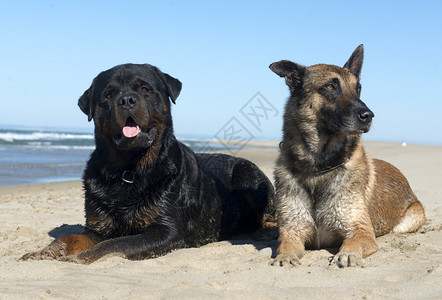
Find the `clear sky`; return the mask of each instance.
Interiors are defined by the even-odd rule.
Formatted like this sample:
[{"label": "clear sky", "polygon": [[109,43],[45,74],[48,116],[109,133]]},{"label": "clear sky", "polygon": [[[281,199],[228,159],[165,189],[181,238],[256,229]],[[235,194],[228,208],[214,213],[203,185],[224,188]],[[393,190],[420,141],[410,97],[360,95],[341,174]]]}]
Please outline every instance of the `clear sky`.
[{"label": "clear sky", "polygon": [[[362,74],[362,99],[376,115],[371,132],[365,135],[365,140],[372,140],[434,144],[442,144],[442,1],[251,1],[45,1],[17,1],[0,1],[0,89],[1,95],[0,124],[37,127],[76,128],[93,128],[77,105],[77,100],[99,72],[122,63],[150,63],[183,82],[183,90],[173,109],[176,136],[195,136],[214,137],[227,125],[237,121],[256,138],[280,139],[281,135],[283,108],[289,93],[283,79],[269,70],[269,64],[284,58],[306,65],[321,63],[343,65],[356,47],[362,43],[365,47],[365,59]],[[257,127],[243,112],[252,107],[258,108],[256,100],[267,105],[271,110],[260,112],[268,114]]]}]

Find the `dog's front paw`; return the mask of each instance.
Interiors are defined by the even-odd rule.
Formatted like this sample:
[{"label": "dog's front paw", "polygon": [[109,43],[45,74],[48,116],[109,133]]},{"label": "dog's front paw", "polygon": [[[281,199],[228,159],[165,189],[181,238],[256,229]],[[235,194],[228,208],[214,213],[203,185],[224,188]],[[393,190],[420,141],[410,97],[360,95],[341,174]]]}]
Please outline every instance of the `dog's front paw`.
[{"label": "dog's front paw", "polygon": [[39,251],[27,253],[20,258],[19,260],[23,261],[30,260],[36,260],[51,259],[51,257],[47,255],[43,251]]},{"label": "dog's front paw", "polygon": [[340,252],[334,256],[330,263],[331,264],[335,264],[340,268],[350,267],[354,267],[358,266],[360,267],[364,267],[363,261],[362,257],[358,254],[357,253],[345,252]]},{"label": "dog's front paw", "polygon": [[19,259],[23,261],[28,260],[35,260],[52,259],[63,260],[63,257],[65,257],[65,253],[66,245],[62,240],[58,239],[56,239],[49,245],[43,249],[39,251],[27,253]]},{"label": "dog's front paw", "polygon": [[277,255],[275,259],[272,261],[271,265],[274,266],[296,266],[294,267],[301,265],[301,263],[298,257],[294,253],[290,253],[288,254],[281,254]]}]

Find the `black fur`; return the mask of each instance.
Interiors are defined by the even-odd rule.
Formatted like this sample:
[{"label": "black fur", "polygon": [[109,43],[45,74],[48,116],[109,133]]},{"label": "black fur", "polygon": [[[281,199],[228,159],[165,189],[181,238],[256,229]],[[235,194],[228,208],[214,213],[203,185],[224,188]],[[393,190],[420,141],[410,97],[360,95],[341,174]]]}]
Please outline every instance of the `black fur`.
[{"label": "black fur", "polygon": [[[273,186],[265,175],[252,163],[246,160],[222,154],[197,154],[177,140],[173,133],[169,98],[175,103],[181,88],[179,81],[149,65],[135,65],[127,64],[102,72],[79,100],[79,106],[95,123],[96,150],[92,154],[83,175],[85,194],[86,234],[99,243],[91,248],[78,254],[76,261],[88,263],[110,253],[120,253],[131,259],[143,259],[162,255],[173,249],[185,247],[195,247],[223,239],[240,232],[252,232],[260,227],[262,219],[273,215]],[[129,138],[122,136],[121,129],[129,122],[139,125],[141,132],[137,137]],[[147,86],[149,92],[144,94],[143,84]],[[122,178],[129,179],[132,183],[125,182]]]}]

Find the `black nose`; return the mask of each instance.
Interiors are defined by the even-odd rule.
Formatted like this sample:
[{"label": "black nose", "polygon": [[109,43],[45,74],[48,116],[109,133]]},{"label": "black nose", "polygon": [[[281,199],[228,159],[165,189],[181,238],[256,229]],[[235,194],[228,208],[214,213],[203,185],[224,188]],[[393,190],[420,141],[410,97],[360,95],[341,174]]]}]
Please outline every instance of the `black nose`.
[{"label": "black nose", "polygon": [[124,94],[126,95],[122,95],[118,100],[118,106],[121,106],[125,108],[131,108],[135,106],[137,102],[137,98],[135,95],[131,94]]},{"label": "black nose", "polygon": [[372,122],[371,121],[374,116],[374,113],[370,110],[368,109],[367,109],[360,111],[358,114],[358,116],[361,122],[366,123]]}]

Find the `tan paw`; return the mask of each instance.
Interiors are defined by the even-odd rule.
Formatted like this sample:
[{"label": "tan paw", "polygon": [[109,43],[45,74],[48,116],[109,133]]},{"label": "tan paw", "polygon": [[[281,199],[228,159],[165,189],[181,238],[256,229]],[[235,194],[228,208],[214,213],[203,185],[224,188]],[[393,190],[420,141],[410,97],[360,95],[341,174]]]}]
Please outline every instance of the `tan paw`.
[{"label": "tan paw", "polygon": [[279,254],[273,261],[271,264],[273,266],[297,266],[301,265],[299,258],[295,255],[297,254]]},{"label": "tan paw", "polygon": [[364,267],[363,261],[362,257],[358,254],[357,253],[339,252],[339,253],[335,255],[330,264],[335,264],[340,268],[351,267],[355,267],[359,266],[360,267]]},{"label": "tan paw", "polygon": [[49,245],[43,249],[39,251],[27,253],[20,258],[20,260],[33,260],[54,259],[61,260],[65,256],[65,252],[66,244],[59,239],[58,239],[54,241]]}]

